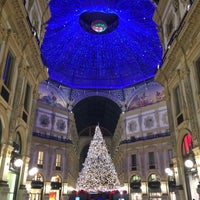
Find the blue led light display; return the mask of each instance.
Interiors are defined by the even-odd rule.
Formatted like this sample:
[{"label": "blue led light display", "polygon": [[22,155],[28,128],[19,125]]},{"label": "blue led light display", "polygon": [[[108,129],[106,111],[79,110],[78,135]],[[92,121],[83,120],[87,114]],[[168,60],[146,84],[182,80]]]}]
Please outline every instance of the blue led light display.
[{"label": "blue led light display", "polygon": [[[162,50],[157,32],[156,26],[152,19],[154,10],[154,6],[150,0],[51,0],[49,4],[50,5],[51,17],[47,23],[46,32],[41,48],[42,58],[45,64],[49,69],[50,78],[68,86],[74,88],[86,88],[117,89],[124,88],[153,77],[156,71],[157,65],[161,62]],[[117,18],[117,26],[108,33],[100,34],[94,34],[87,31],[80,25],[80,16],[84,13],[92,13],[94,18],[94,13],[98,13],[104,17],[104,15],[114,14]],[[103,20],[107,25],[108,23],[105,16]]]}]

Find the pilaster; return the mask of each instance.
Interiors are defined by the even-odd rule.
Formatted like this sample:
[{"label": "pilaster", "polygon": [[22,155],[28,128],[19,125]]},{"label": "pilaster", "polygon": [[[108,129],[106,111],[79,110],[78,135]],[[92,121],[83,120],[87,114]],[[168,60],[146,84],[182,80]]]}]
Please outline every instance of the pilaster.
[{"label": "pilaster", "polygon": [[200,143],[200,138],[198,130],[198,125],[197,121],[195,105],[193,95],[192,87],[190,77],[190,72],[187,68],[184,72],[184,83],[185,93],[187,104],[188,118],[189,118],[192,134],[193,140],[193,144],[194,146],[198,146]]},{"label": "pilaster", "polygon": [[182,186],[182,183],[184,183],[186,182],[181,179],[184,177],[181,177],[182,172],[183,174],[184,169],[181,169],[184,167],[181,167],[180,163],[180,159],[179,157],[175,157],[174,159],[173,157],[173,164],[175,177],[176,183],[176,189],[175,193],[176,197],[176,200],[187,200],[185,196],[183,184]]},{"label": "pilaster", "polygon": [[7,183],[7,181],[0,181],[0,193],[1,199],[6,199],[7,197],[7,195],[9,191],[9,187]]},{"label": "pilaster", "polygon": [[23,94],[24,88],[23,90],[24,84],[24,70],[20,65],[19,67],[19,71],[17,79],[17,84],[16,82],[17,87],[15,87],[15,91],[14,95],[13,106],[12,112],[10,120],[10,125],[9,130],[10,128],[9,142],[12,144],[16,128],[17,124],[17,120],[19,116],[20,118],[20,112],[22,109],[22,100]]},{"label": "pilaster", "polygon": [[28,174],[29,160],[31,159],[27,156],[24,156],[22,157],[23,163],[20,174],[21,176],[20,181],[20,185],[25,185],[26,183],[27,178]]},{"label": "pilaster", "polygon": [[195,161],[197,166],[195,167],[197,167],[197,171],[199,179],[200,182],[200,147],[197,147],[193,149],[194,157],[195,157]]},{"label": "pilaster", "polygon": [[0,157],[1,155],[1,159],[0,176],[0,195],[1,199],[6,199],[7,197],[7,195],[9,191],[9,186],[7,182],[8,173],[10,164],[10,161],[11,153],[13,149],[13,147],[9,145],[3,144],[1,148],[1,153]]},{"label": "pilaster", "polygon": [[22,200],[29,200],[29,194],[27,192],[25,185],[20,185],[17,195],[17,199]]},{"label": "pilaster", "polygon": [[1,150],[0,153],[1,151],[0,157],[1,155],[1,160],[0,175],[0,180],[5,181],[7,181],[7,177],[9,169],[11,156],[11,153],[13,149],[13,147],[7,144],[2,144]]}]

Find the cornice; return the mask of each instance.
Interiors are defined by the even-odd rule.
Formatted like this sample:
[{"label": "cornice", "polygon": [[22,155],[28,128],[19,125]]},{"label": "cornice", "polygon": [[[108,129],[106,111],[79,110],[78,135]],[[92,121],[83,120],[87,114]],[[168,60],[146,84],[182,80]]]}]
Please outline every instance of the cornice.
[{"label": "cornice", "polygon": [[7,13],[13,13],[13,15],[8,16],[8,21],[11,25],[12,31],[15,32],[16,36],[15,40],[17,41],[21,52],[27,56],[23,57],[26,58],[31,66],[32,67],[34,67],[33,71],[34,75],[38,82],[44,81],[44,80],[48,79],[48,72],[41,59],[40,47],[36,39],[31,31],[30,27],[27,20],[27,14],[24,6],[22,2],[18,0],[11,0],[6,4],[5,11]]},{"label": "cornice", "polygon": [[180,60],[183,55],[184,57],[184,53],[185,53],[192,48],[191,44],[193,44],[192,40],[195,40],[195,36],[199,33],[200,25],[200,21],[196,19],[198,19],[200,15],[200,5],[198,1],[194,1],[194,2],[185,19],[182,23],[182,27],[179,33],[176,34],[178,34],[174,39],[166,54],[165,58],[163,62],[162,68],[158,70],[156,75],[155,80],[161,83],[165,82],[168,79],[172,79],[170,78],[174,75],[174,71],[177,69],[177,64],[180,63]]}]

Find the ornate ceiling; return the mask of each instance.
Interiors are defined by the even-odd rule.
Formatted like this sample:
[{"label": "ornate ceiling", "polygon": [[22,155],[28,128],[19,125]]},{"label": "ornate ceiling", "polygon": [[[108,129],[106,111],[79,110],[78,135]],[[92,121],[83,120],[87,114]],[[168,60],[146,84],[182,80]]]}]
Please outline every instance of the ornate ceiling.
[{"label": "ornate ceiling", "polygon": [[43,43],[41,47],[42,57],[44,62],[49,69],[50,78],[72,88],[93,89],[119,89],[131,86],[147,79],[152,78],[155,74],[157,66],[161,62],[162,50],[157,33],[156,26],[152,20],[154,10],[154,6],[150,0],[57,0],[50,0],[51,17],[47,24],[46,32]]}]

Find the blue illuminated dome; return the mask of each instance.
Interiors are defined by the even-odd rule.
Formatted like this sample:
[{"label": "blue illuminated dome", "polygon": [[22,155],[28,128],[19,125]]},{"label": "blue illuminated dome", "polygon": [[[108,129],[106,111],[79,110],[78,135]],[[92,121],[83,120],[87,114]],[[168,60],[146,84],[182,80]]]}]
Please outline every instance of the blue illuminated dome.
[{"label": "blue illuminated dome", "polygon": [[51,17],[47,24],[45,36],[41,48],[42,56],[44,63],[49,69],[50,78],[73,88],[83,88],[117,89],[124,88],[153,77],[155,74],[157,65],[161,62],[162,51],[157,32],[156,27],[152,19],[154,11],[154,6],[150,0],[83,0],[50,0]]}]

